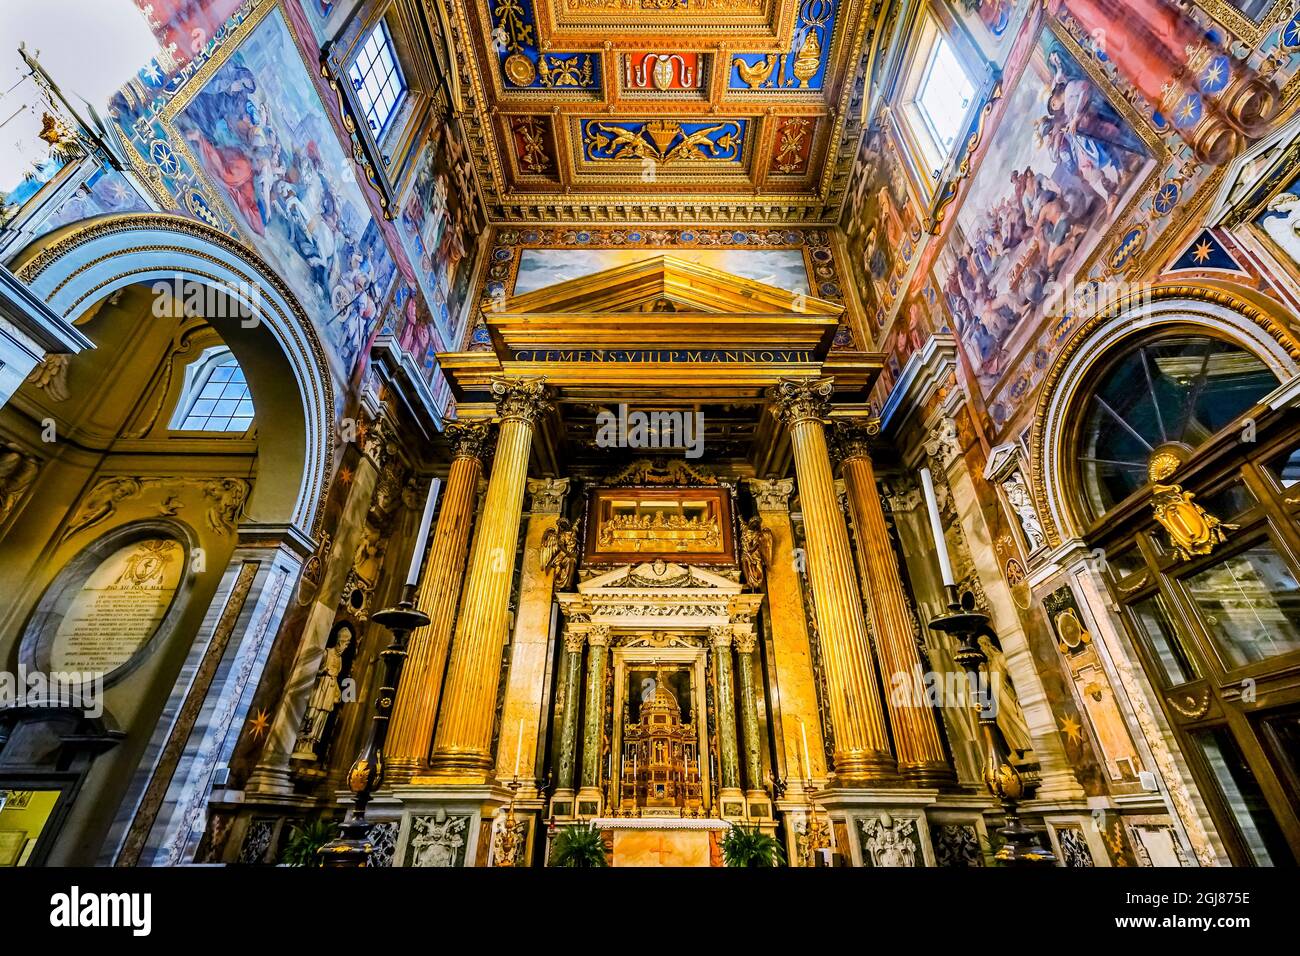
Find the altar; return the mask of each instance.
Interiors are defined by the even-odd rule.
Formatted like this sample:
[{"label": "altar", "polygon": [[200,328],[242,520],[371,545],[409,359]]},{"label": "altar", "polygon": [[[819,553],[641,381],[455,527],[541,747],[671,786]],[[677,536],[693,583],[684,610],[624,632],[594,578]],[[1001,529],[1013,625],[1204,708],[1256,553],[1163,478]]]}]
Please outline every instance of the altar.
[{"label": "altar", "polygon": [[719,819],[629,818],[597,818],[593,825],[604,834],[607,845],[612,846],[612,865],[617,867],[723,867],[721,843],[730,823]]}]

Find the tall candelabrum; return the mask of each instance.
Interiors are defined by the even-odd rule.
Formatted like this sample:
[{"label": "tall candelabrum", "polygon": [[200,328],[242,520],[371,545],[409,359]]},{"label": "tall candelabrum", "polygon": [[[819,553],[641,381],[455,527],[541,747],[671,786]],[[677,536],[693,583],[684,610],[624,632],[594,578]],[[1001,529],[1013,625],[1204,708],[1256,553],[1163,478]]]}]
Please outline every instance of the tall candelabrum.
[{"label": "tall candelabrum", "polygon": [[[1009,866],[1052,866],[1057,862],[1052,852],[1041,845],[1036,834],[1021,822],[1017,808],[1025,792],[1024,779],[1008,759],[996,729],[996,712],[990,689],[988,700],[980,700],[985,694],[974,694],[983,754],[983,780],[989,791],[1001,804],[1006,817],[1005,825],[997,831],[1004,841],[994,854],[994,860]],[[988,615],[975,610],[974,594],[967,592],[959,597],[955,585],[945,585],[948,602],[947,613],[930,620],[929,627],[952,636],[959,647],[953,658],[966,672],[972,688],[982,687],[981,674],[987,663],[987,657],[979,645],[979,637],[987,636],[996,643],[997,639]]]},{"label": "tall candelabrum", "polygon": [[391,642],[382,653],[383,679],[376,697],[374,712],[365,742],[347,774],[347,784],[354,798],[338,836],[318,850],[321,866],[356,867],[369,865],[373,846],[369,838],[370,825],[366,818],[366,809],[373,794],[382,781],[385,767],[385,745],[398,685],[407,656],[408,641],[412,631],[430,624],[430,617],[415,606],[417,589],[441,482],[435,477],[429,486],[401,598],[397,605],[371,614],[371,620],[392,632]]},{"label": "tall candelabrum", "polygon": [[370,619],[392,632],[392,640],[382,653],[383,680],[376,696],[374,712],[366,739],[347,775],[347,782],[353,801],[338,836],[319,850],[321,865],[337,867],[369,866],[373,845],[369,837],[370,825],[366,817],[367,804],[382,781],[385,768],[385,745],[398,685],[406,659],[409,636],[413,631],[430,623],[429,616],[415,607],[416,585],[408,582],[398,605],[373,613]]}]

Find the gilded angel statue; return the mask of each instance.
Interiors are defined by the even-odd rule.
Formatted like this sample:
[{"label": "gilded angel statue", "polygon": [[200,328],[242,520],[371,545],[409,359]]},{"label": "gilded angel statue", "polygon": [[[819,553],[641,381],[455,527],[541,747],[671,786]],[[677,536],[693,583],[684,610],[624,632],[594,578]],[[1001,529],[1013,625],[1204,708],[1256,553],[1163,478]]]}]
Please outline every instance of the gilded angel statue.
[{"label": "gilded angel statue", "polygon": [[572,583],[577,564],[578,552],[578,532],[569,519],[559,518],[555,526],[544,532],[540,547],[540,561],[542,570],[554,570],[554,586],[558,589],[568,588]]},{"label": "gilded angel statue", "polygon": [[765,578],[765,570],[772,560],[773,544],[772,531],[763,527],[759,518],[754,517],[741,527],[741,563],[743,575],[747,585],[756,590],[762,588]]}]

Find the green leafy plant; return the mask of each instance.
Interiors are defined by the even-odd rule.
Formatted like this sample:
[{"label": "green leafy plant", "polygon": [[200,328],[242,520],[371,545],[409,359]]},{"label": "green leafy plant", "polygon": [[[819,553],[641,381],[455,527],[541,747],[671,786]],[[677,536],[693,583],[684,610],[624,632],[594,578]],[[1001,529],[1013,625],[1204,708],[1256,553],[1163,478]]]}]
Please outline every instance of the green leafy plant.
[{"label": "green leafy plant", "polygon": [[784,864],[784,854],[780,844],[775,838],[756,827],[750,829],[734,824],[720,843],[725,863],[729,867],[776,867]]},{"label": "green leafy plant", "polygon": [[564,828],[557,834],[551,848],[550,865],[562,867],[603,867],[607,865],[604,841],[600,831],[591,826],[572,825]]},{"label": "green leafy plant", "polygon": [[302,867],[319,865],[318,851],[335,837],[337,827],[334,821],[324,818],[319,818],[292,826],[290,837],[282,850],[280,860],[285,865]]}]

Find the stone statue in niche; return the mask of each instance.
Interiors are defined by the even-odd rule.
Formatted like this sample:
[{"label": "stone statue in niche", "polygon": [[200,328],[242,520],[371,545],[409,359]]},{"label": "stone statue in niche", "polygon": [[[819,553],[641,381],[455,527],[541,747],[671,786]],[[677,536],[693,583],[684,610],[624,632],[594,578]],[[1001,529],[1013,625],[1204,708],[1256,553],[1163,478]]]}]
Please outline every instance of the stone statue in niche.
[{"label": "stone statue in niche", "polygon": [[759,518],[754,517],[741,527],[741,563],[745,582],[751,589],[758,590],[764,585],[766,567],[771,563],[773,549],[773,536],[770,530],[763,527]]},{"label": "stone statue in niche", "polygon": [[1035,551],[1046,544],[1046,536],[1029,490],[1021,473],[1017,470],[1002,484],[1007,500],[1018,519],[1031,552]]},{"label": "stone statue in niche", "polygon": [[444,809],[439,808],[434,815],[412,818],[411,865],[418,867],[452,867],[456,865],[465,841],[464,834],[468,821],[468,817],[449,817]]},{"label": "stone statue in niche", "polygon": [[293,754],[294,759],[312,761],[319,759],[331,718],[345,696],[344,690],[355,649],[355,634],[351,625],[345,622],[336,627],[324,651]]},{"label": "stone statue in niche", "polygon": [[915,819],[895,819],[887,812],[882,812],[877,820],[860,820],[864,850],[870,854],[872,865],[878,867],[914,867],[918,865],[917,857],[918,841]]}]

